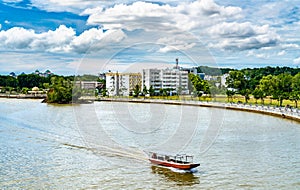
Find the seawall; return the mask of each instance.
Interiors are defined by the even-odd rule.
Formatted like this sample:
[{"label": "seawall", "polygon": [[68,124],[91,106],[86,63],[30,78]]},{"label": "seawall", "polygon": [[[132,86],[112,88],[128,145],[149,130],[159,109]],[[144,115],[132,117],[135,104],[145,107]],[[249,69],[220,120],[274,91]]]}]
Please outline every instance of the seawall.
[{"label": "seawall", "polygon": [[47,97],[47,95],[45,94],[1,94],[0,92],[0,98],[9,98],[24,99],[43,99]]},{"label": "seawall", "polygon": [[207,107],[223,109],[242,111],[244,111],[262,114],[269,115],[282,118],[284,119],[288,119],[293,120],[300,123],[300,110],[298,109],[284,108],[280,107],[260,106],[254,105],[226,103],[212,102],[191,101],[191,100],[185,101],[187,100],[173,100],[151,99],[137,99],[115,98],[99,98],[101,99],[97,99],[97,101],[104,101],[119,102],[140,103],[147,103],[164,104],[177,105],[190,106]]}]

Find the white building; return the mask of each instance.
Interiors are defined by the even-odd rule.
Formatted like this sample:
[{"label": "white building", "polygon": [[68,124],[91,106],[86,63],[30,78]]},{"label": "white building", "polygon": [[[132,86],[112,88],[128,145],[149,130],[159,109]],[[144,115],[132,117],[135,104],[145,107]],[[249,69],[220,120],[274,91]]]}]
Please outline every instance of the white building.
[{"label": "white building", "polygon": [[81,88],[81,89],[94,90],[98,87],[102,85],[102,83],[95,81],[76,81],[75,85]]},{"label": "white building", "polygon": [[227,73],[221,76],[221,85],[225,87],[227,87],[226,83],[227,77],[230,75]]},{"label": "white building", "polygon": [[121,73],[115,72],[117,73],[112,72],[108,72],[107,74],[106,72],[106,89],[109,96],[128,96],[133,93],[134,89],[136,86],[137,84],[140,88],[141,91],[141,80],[142,78],[140,73]]},{"label": "white building", "polygon": [[188,75],[188,71],[186,71],[180,70],[178,66],[177,66],[173,68],[159,69],[145,69],[143,70],[142,79],[143,80],[142,89],[143,89],[145,85],[147,89],[149,89],[151,85],[156,93],[159,93],[161,89],[168,89],[173,94],[189,94],[188,85],[188,80],[189,82]]}]

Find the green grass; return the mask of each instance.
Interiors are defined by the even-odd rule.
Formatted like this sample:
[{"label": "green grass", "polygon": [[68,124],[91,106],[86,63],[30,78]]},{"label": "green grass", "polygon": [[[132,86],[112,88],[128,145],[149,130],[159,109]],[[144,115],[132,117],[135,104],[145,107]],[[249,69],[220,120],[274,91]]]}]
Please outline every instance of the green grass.
[{"label": "green grass", "polygon": [[[214,102],[229,103],[227,102],[238,103],[245,103],[245,99],[243,96],[239,95],[235,95],[232,99],[230,97],[229,102],[226,95],[217,95],[215,98],[202,96],[203,97],[192,97],[189,95],[185,95],[183,96],[156,96],[148,97],[140,96],[136,98],[137,97],[109,97],[112,98],[120,98],[133,99],[131,98],[140,99],[151,99],[170,100],[176,100],[197,101]],[[249,99],[247,104],[250,104],[255,105],[253,104],[262,105],[275,106],[279,106],[279,101],[271,99],[268,97],[264,99],[264,101],[263,103],[260,99],[256,100],[252,97],[254,96],[250,96],[250,99]],[[288,100],[284,100],[283,103],[283,107],[287,105],[289,105],[295,107],[295,102]]]}]

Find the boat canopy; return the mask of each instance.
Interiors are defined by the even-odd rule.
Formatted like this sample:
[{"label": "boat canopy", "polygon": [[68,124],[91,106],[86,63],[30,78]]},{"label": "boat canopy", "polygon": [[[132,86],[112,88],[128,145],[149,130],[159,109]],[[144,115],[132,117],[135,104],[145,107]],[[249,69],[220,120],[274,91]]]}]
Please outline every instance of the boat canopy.
[{"label": "boat canopy", "polygon": [[172,155],[160,153],[154,152],[149,152],[150,154],[150,158],[156,159],[164,161],[170,161],[182,163],[189,163],[193,162],[193,156],[185,154],[180,154]]}]

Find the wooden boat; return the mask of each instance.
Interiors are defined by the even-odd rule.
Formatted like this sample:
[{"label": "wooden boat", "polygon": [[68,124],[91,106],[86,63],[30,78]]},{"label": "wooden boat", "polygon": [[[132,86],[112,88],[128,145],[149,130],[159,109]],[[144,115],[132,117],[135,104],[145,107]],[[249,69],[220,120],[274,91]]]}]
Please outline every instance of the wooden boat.
[{"label": "wooden boat", "polygon": [[178,154],[174,156],[162,154],[159,154],[154,152],[150,152],[149,155],[149,160],[152,164],[159,165],[167,167],[170,167],[183,170],[189,170],[197,167],[201,165],[197,163],[193,163],[193,156],[188,155],[184,154]]}]

